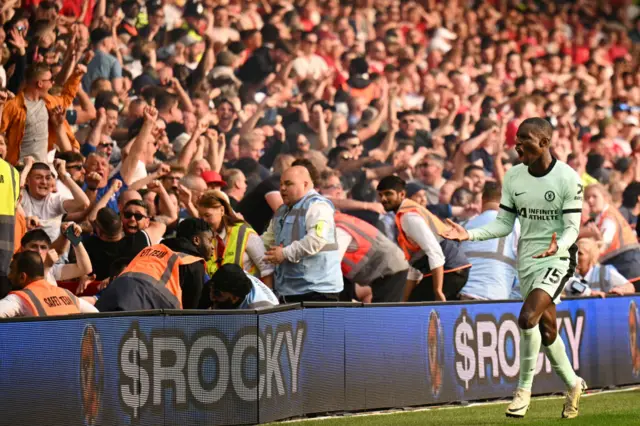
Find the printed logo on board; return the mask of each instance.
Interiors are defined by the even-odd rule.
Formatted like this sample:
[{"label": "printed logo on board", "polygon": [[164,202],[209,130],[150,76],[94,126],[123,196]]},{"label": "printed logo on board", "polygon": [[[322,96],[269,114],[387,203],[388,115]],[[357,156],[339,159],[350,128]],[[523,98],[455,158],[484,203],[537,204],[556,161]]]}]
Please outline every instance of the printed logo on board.
[{"label": "printed logo on board", "polygon": [[83,414],[83,423],[87,426],[93,426],[98,425],[102,406],[102,397],[104,389],[104,365],[102,345],[99,334],[95,327],[91,324],[87,324],[84,330],[81,342],[80,359],[80,378],[81,398]]},{"label": "printed logo on board", "polygon": [[440,394],[443,382],[444,356],[444,337],[439,315],[435,310],[432,310],[429,316],[429,320],[428,324],[427,333],[428,367],[431,380],[431,391],[434,398],[437,398]]}]

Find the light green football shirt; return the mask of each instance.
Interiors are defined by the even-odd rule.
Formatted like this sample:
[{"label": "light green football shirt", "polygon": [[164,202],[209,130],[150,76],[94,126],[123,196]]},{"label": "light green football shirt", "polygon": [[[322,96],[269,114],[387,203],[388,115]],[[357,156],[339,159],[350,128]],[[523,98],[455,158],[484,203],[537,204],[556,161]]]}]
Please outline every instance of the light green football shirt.
[{"label": "light green football shirt", "polygon": [[[530,174],[528,167],[522,164],[512,167],[505,175],[504,179],[499,213],[495,221],[484,226],[469,231],[470,240],[485,240],[504,236],[510,233],[517,215],[521,226],[521,232],[518,244],[518,270],[520,277],[525,276],[544,268],[551,262],[556,262],[562,258],[566,258],[572,262],[577,262],[577,248],[575,244],[579,231],[582,208],[583,186],[579,175],[568,165],[555,159],[543,176],[534,176]],[[557,233],[558,251],[554,256],[536,260],[532,257],[547,250],[554,232]]]}]

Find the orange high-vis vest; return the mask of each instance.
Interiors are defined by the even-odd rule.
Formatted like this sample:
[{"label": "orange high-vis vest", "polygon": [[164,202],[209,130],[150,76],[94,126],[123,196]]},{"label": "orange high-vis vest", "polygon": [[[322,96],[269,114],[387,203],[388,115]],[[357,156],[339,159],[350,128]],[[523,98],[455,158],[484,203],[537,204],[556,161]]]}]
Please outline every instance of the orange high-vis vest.
[{"label": "orange high-vis vest", "polygon": [[9,293],[20,297],[30,308],[32,312],[32,316],[48,316],[78,314],[80,312],[78,299],[69,290],[54,286],[43,279],[28,284],[25,288]]},{"label": "orange high-vis vest", "polygon": [[616,225],[616,233],[611,243],[606,250],[601,254],[600,263],[605,262],[624,252],[631,250],[640,248],[636,234],[629,224],[615,207],[608,206],[602,213],[597,224],[599,229],[607,218],[611,219]]},{"label": "orange high-vis vest", "polygon": [[398,243],[404,252],[407,260],[410,260],[413,255],[422,249],[416,244],[408,239],[401,225],[401,219],[404,214],[411,212],[418,213],[425,221],[434,234],[437,236],[442,232],[447,229],[446,225],[436,216],[431,213],[431,212],[414,201],[410,199],[405,199],[396,213],[395,220],[398,231]]},{"label": "orange high-vis vest", "polygon": [[204,259],[182,253],[174,252],[166,246],[162,244],[157,244],[146,248],[139,253],[122,272],[121,276],[128,276],[152,283],[157,286],[164,287],[177,299],[180,308],[182,308],[182,292],[180,281],[179,267],[197,262],[202,262],[204,266]]},{"label": "orange high-vis vest", "polygon": [[343,91],[349,94],[350,98],[359,98],[364,99],[365,104],[370,104],[373,100],[378,98],[382,95],[381,91],[376,83],[370,83],[367,87],[361,88],[355,88],[348,85],[348,83],[344,83],[342,87]]},{"label": "orange high-vis vest", "polygon": [[352,280],[367,262],[369,260],[368,256],[378,237],[379,230],[366,222],[349,215],[338,212],[336,212],[334,218],[336,226],[344,230],[351,235],[357,248],[354,250],[347,249],[341,263],[341,267],[343,275]]},{"label": "orange high-vis vest", "polygon": [[[440,242],[440,246],[445,258],[444,273],[454,272],[460,270],[471,267],[464,253],[457,243],[447,240],[442,240],[439,236],[447,227],[438,217],[422,206],[410,199],[404,199],[396,214],[395,219],[398,230],[398,244],[403,251],[407,260],[411,262],[413,256],[421,250],[420,246],[410,240],[402,228],[401,222],[402,216],[410,212],[419,214],[425,221],[428,226]],[[426,276],[430,275],[430,271],[422,269],[414,264],[413,266],[421,271]]]}]

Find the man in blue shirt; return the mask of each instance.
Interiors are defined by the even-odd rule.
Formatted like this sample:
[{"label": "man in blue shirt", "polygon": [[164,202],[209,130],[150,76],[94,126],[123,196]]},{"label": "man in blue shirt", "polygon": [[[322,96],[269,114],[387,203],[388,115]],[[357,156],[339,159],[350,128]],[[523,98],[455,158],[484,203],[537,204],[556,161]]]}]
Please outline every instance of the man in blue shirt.
[{"label": "man in blue shirt", "polygon": [[207,284],[210,288],[210,296],[213,303],[213,309],[264,309],[279,305],[278,300],[273,291],[258,279],[247,273],[238,265],[229,263],[224,265],[219,268]]}]

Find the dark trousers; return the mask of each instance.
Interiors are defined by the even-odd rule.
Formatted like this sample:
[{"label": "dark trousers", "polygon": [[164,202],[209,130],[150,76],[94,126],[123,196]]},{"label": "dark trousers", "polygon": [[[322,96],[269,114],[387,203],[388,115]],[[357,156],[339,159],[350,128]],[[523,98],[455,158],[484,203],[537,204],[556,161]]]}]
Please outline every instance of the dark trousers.
[{"label": "dark trousers", "polygon": [[323,293],[312,292],[299,295],[280,296],[278,300],[282,303],[289,303],[312,302],[338,302],[340,299],[340,293]]},{"label": "dark trousers", "polygon": [[373,294],[372,303],[398,302],[402,302],[404,294],[404,289],[407,281],[408,269],[397,273],[376,279],[371,284],[372,292]]},{"label": "dark trousers", "polygon": [[[402,302],[408,273],[408,269],[397,273],[378,278],[370,284],[372,292],[372,303],[379,303]],[[340,294],[340,301],[350,302],[356,298],[355,283],[347,278],[343,276],[344,286],[344,290]]]},{"label": "dark trousers", "polygon": [[167,288],[134,278],[125,276],[120,276],[113,281],[102,293],[94,306],[101,312],[131,311],[142,310],[167,309],[180,309],[180,305],[177,298],[169,292]]},{"label": "dark trousers", "polygon": [[[458,299],[458,294],[467,282],[470,268],[465,268],[465,269],[449,272],[444,274],[443,283],[443,292],[447,300],[454,300]],[[435,294],[433,288],[432,275],[424,277],[413,290],[409,298],[408,302],[431,301],[435,301]]]}]

